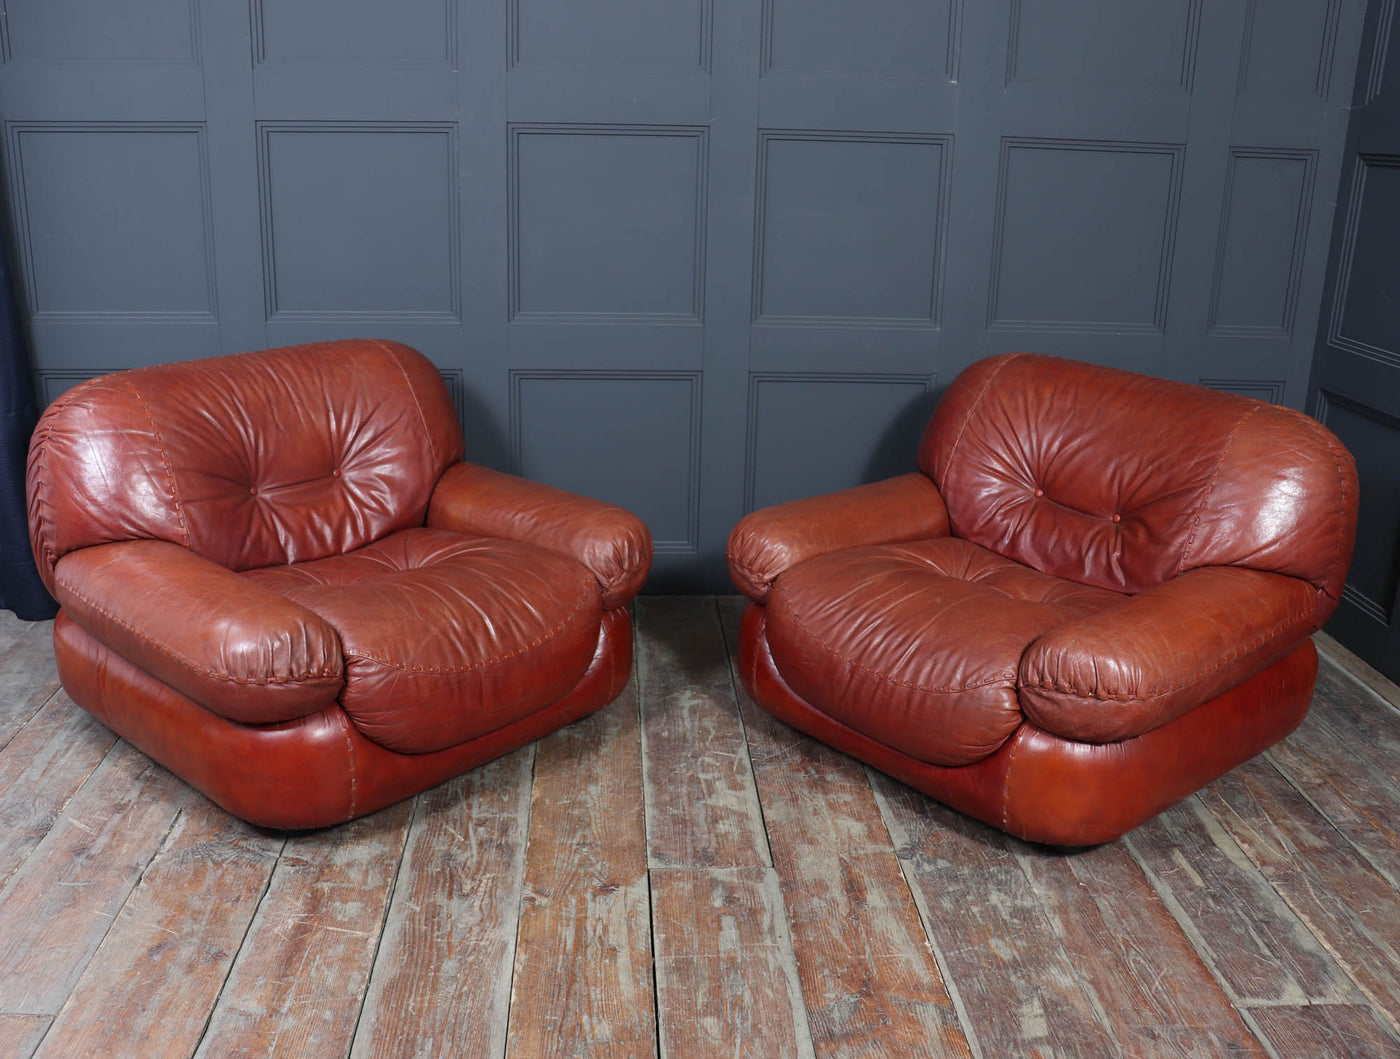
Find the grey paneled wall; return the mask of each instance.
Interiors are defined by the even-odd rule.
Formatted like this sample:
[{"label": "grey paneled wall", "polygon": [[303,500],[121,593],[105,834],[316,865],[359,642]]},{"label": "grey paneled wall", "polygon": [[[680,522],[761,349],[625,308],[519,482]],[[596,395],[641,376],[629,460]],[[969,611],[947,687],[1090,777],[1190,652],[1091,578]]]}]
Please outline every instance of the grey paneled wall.
[{"label": "grey paneled wall", "polygon": [[909,469],[918,433],[942,385],[971,360],[1014,347],[1063,353],[1299,404],[1304,399],[1363,6],[1360,0],[624,0],[245,0],[4,0],[0,105],[9,210],[45,397],[102,370],[336,336],[385,335],[419,346],[443,368],[477,459],[634,507],[658,538],[657,587],[721,587],[724,535],[745,509]]}]

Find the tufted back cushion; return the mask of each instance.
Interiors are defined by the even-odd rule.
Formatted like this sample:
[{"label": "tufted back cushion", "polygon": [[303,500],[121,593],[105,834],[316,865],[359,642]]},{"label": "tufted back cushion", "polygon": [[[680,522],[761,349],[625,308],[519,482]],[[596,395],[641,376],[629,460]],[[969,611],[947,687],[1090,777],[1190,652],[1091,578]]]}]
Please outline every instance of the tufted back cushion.
[{"label": "tufted back cushion", "polygon": [[1082,583],[1135,594],[1194,567],[1234,564],[1309,580],[1319,591],[1319,618],[1329,615],[1338,599],[1355,532],[1357,489],[1353,460],[1331,433],[1313,419],[1292,410],[1208,389],[1047,356],[1011,354],[974,363],[953,382],[924,434],[919,465],[941,488],[954,534],[1042,571]]},{"label": "tufted back cushion", "polygon": [[422,524],[433,488],[445,468],[462,457],[461,431],[441,376],[430,362],[407,346],[372,339],[323,343],[132,370],[92,380],[74,388],[48,408],[36,429],[28,458],[28,498],[31,538],[42,575],[51,582],[53,567],[69,550],[132,538],[170,540],[234,571],[315,559],[355,549],[396,530]]}]

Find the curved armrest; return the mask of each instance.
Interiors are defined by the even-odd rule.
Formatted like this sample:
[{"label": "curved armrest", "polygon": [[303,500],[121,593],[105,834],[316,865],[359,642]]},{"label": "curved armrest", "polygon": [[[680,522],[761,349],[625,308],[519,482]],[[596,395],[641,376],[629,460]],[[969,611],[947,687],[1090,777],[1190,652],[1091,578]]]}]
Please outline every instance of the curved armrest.
[{"label": "curved armrest", "polygon": [[427,525],[476,535],[524,541],[571,557],[589,569],[599,582],[604,609],[620,608],[635,596],[646,579],[653,553],[652,538],[644,523],[634,514],[620,507],[467,462],[456,463],[443,474],[430,501]]},{"label": "curved armrest", "polygon": [[1316,629],[1316,588],[1306,581],[1283,575],[1237,567],[1205,567],[1195,569],[1088,617],[1065,624],[1032,643],[1022,658],[1019,677],[1021,709],[1034,724],[1061,737],[1096,743],[1113,742],[1152,730],[1253,676],[1300,643]]},{"label": "curved armrest", "polygon": [[162,540],[123,541],[80,549],[61,557],[55,569],[56,598],[71,618],[94,637],[139,668],[216,713],[243,723],[270,723],[310,715],[335,701],[343,684],[344,664],[337,632],[317,614],[179,546]]},{"label": "curved armrest", "polygon": [[762,604],[777,577],[789,567],[818,555],[848,548],[946,536],[950,530],[946,506],[935,484],[923,473],[912,473],[828,494],[793,501],[754,511],[735,525],[726,548],[731,578],[743,594]]}]

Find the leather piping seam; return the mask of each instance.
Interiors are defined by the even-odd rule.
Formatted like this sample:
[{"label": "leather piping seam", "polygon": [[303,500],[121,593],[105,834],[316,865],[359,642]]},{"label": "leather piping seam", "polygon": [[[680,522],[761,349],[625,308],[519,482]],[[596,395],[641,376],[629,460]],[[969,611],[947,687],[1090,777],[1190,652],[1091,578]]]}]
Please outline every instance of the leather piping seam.
[{"label": "leather piping seam", "polygon": [[1192,516],[1191,528],[1183,547],[1174,576],[1186,571],[1187,558],[1196,537],[1204,510],[1216,486],[1222,469],[1232,447],[1247,421],[1264,407],[1261,403],[1250,408],[1241,416],[1232,429],[1224,444],[1204,493]]},{"label": "leather piping seam", "polygon": [[410,672],[428,675],[444,675],[481,670],[518,657],[544,644],[558,634],[574,621],[589,600],[584,597],[558,625],[531,642],[513,651],[468,665],[438,667],[414,665],[383,658],[363,652],[355,651],[346,652],[348,659],[368,661],[402,672]]},{"label": "leather piping seam", "polygon": [[195,673],[223,683],[245,686],[287,685],[333,678],[339,679],[343,677],[343,672],[340,668],[333,671],[313,671],[299,675],[256,677],[242,677],[210,670],[179,653],[169,646],[152,638],[116,616],[56,577],[55,584],[74,598],[139,640],[166,655]]},{"label": "leather piping seam", "polygon": [[993,382],[1003,369],[1013,361],[1027,355],[1023,351],[1007,356],[988,376],[983,385],[965,414],[943,463],[938,480],[933,483],[941,489],[941,482],[946,476],[965,432],[975,412],[982,402]]},{"label": "leather piping seam", "polygon": [[391,359],[402,375],[412,398],[427,439],[429,451],[433,461],[434,468],[440,475],[442,464],[434,440],[432,431],[429,425],[415,386],[412,381],[397,352],[382,341],[377,339],[372,341]]},{"label": "leather piping seam", "polygon": [[991,678],[978,682],[946,687],[929,686],[902,680],[880,673],[842,654],[830,644],[812,632],[794,611],[791,618],[811,640],[844,665],[861,672],[876,681],[916,691],[933,694],[959,694],[1001,684],[1015,691],[1017,676],[1014,670],[1010,675]]},{"label": "leather piping seam", "polygon": [[1275,639],[1291,626],[1300,625],[1311,626],[1312,620],[1304,618],[1301,622],[1294,616],[1279,622],[1252,641],[1223,658],[1213,666],[1197,673],[1180,684],[1150,694],[1115,694],[1096,689],[1088,690],[1042,682],[1024,682],[1018,685],[1022,689],[1075,696],[1105,702],[1138,702],[1149,703],[1180,692],[1207,679],[1236,660]]}]

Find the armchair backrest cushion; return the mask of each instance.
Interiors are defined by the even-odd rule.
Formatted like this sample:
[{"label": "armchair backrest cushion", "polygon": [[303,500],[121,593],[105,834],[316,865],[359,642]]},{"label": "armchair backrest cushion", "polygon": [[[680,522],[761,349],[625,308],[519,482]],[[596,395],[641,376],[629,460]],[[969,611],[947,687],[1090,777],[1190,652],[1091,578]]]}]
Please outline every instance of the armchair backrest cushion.
[{"label": "armchair backrest cushion", "polygon": [[91,545],[133,539],[169,540],[234,571],[311,560],[356,549],[399,529],[422,524],[434,485],[446,467],[462,457],[461,428],[440,374],[429,361],[407,346],[374,340],[346,340],[142,368],[94,379],[63,394],[43,415],[31,443],[27,478],[31,538],[40,570],[52,589],[53,567],[65,553]]},{"label": "armchair backrest cushion", "polygon": [[1136,594],[1195,567],[1237,565],[1294,576],[1312,582],[1319,594],[1319,621],[1329,615],[1339,597],[1354,540],[1357,504],[1356,472],[1351,456],[1325,427],[1299,412],[1236,395],[1054,357],[1012,353],[973,364],[951,384],[924,434],[919,466],[940,487],[954,534],[1039,570],[1085,584]]}]

